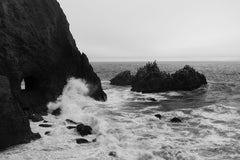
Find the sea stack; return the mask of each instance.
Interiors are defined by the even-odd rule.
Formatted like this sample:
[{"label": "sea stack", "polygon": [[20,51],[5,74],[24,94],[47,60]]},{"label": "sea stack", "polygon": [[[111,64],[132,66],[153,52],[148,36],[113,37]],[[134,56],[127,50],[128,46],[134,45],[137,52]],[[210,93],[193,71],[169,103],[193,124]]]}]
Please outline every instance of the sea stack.
[{"label": "sea stack", "polygon": [[[1,74],[0,82],[1,86],[0,91],[1,106],[0,111],[0,150],[12,145],[30,141],[32,136],[28,120],[26,115],[34,113],[45,113],[47,110],[46,104],[50,101],[55,101],[57,97],[61,94],[64,86],[69,78],[72,77],[85,79],[89,86],[90,92],[89,96],[97,100],[106,101],[106,94],[103,92],[100,80],[94,71],[88,60],[87,56],[79,51],[69,30],[69,25],[65,16],[59,4],[56,0],[0,0],[0,76]],[[21,90],[21,82],[25,81],[25,87]]]},{"label": "sea stack", "polygon": [[198,72],[193,68],[188,65],[172,74],[168,73],[164,71],[160,71],[160,70],[156,62],[156,61],[152,63],[148,63],[144,66],[138,69],[136,74],[133,77],[130,72],[131,71],[128,71],[122,72],[115,77],[111,80],[111,84],[114,85],[125,86],[126,84],[124,83],[128,82],[127,84],[132,86],[131,90],[133,91],[145,93],[154,93],[170,91],[190,91],[198,88],[202,86],[207,84],[207,82],[206,77],[202,74]]}]

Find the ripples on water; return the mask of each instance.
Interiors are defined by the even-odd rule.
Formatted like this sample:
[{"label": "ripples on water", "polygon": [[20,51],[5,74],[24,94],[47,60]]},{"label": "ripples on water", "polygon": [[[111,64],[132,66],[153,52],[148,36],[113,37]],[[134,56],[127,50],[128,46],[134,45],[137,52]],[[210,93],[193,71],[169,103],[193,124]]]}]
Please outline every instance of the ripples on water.
[{"label": "ripples on water", "polygon": [[[62,106],[64,113],[61,117],[55,117],[51,115],[43,117],[47,120],[54,126],[49,129],[37,127],[39,123],[31,123],[32,130],[35,132],[40,132],[43,138],[28,144],[20,145],[12,148],[0,154],[0,159],[23,159],[50,160],[57,159],[90,160],[106,160],[110,159],[127,160],[159,160],[163,159],[170,160],[240,160],[240,110],[239,106],[240,98],[240,63],[227,63],[223,62],[219,63],[186,63],[172,63],[164,62],[159,65],[161,69],[169,72],[173,72],[187,64],[189,64],[201,72],[205,74],[209,82],[208,86],[196,90],[191,92],[170,92],[154,94],[144,94],[131,92],[129,87],[121,87],[111,86],[108,80],[121,71],[128,69],[134,72],[145,63],[94,63],[93,66],[103,81],[103,87],[108,96],[108,101],[104,103],[94,101],[84,95],[87,90],[85,85],[82,81],[73,79],[69,81],[68,85],[65,89],[61,98],[57,103],[53,103],[49,105],[50,109],[55,107]],[[81,137],[73,130],[69,130],[65,127],[69,125],[65,122],[66,117],[92,126],[95,134],[85,137],[89,140],[98,139],[95,143],[80,145],[76,144],[75,139]],[[182,118],[183,124],[173,124],[168,121],[175,116]],[[111,157],[107,154],[112,151],[116,152],[117,157]],[[162,116],[161,121],[153,116],[159,112]],[[149,98],[155,98],[159,102],[153,102],[146,100]],[[44,135],[45,131],[51,131],[50,136]]]}]

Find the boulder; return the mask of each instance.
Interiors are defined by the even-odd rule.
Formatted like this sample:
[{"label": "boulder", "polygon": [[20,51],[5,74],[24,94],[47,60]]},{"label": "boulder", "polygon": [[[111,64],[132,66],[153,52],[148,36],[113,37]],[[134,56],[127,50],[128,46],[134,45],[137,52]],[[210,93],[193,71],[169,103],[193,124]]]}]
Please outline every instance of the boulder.
[{"label": "boulder", "polygon": [[60,109],[62,108],[58,108],[52,111],[54,112],[50,113],[55,116],[59,116],[60,115],[62,110]]},{"label": "boulder", "polygon": [[76,138],[76,143],[79,144],[90,143],[88,140],[81,138],[77,139]]},{"label": "boulder", "polygon": [[52,127],[52,125],[48,124],[41,124],[38,126],[46,128]]},{"label": "boulder", "polygon": [[66,119],[66,123],[67,121],[68,123],[77,125],[78,123],[72,120],[68,119]]},{"label": "boulder", "polygon": [[170,122],[175,123],[182,123],[182,120],[176,117],[175,117],[171,119]]},{"label": "boulder", "polygon": [[40,137],[42,136],[38,133],[33,133],[32,135],[32,139],[35,140],[42,138]]},{"label": "boulder", "polygon": [[67,129],[74,129],[78,127],[75,126],[67,126]]},{"label": "boulder", "polygon": [[89,126],[82,124],[77,125],[77,129],[76,127],[78,133],[82,136],[86,136],[92,134],[92,128]]},{"label": "boulder", "polygon": [[155,117],[161,120],[162,116],[159,114],[154,115]]},{"label": "boulder", "polygon": [[150,63],[146,64],[144,67],[138,69],[137,73],[134,77],[131,90],[133,91],[145,93],[153,93],[171,91],[190,91],[198,88],[202,86],[207,84],[207,82],[205,76],[196,71],[191,67],[187,65],[182,69],[179,70],[172,74],[167,73],[159,70],[159,69],[156,62],[152,62],[154,63]]},{"label": "boulder", "polygon": [[112,85],[124,86],[131,85],[133,77],[134,76],[132,76],[130,71],[124,71],[122,72],[117,75],[112,79],[110,81]]},{"label": "boulder", "polygon": [[117,157],[117,153],[115,151],[111,151],[109,154],[109,156],[113,157]]}]

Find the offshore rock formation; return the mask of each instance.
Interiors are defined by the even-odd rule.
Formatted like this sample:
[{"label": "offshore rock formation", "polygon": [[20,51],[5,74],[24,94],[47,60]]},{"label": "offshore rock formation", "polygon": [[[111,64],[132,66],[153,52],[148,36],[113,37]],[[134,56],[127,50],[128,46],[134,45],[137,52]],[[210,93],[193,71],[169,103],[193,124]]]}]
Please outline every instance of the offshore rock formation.
[{"label": "offshore rock formation", "polygon": [[111,84],[116,85],[122,86],[126,85],[125,82],[127,82],[127,84],[131,84],[132,88],[131,90],[133,91],[147,93],[153,93],[171,91],[180,91],[178,90],[186,91],[190,91],[198,88],[207,83],[206,79],[204,75],[199,73],[196,71],[191,67],[187,65],[182,69],[179,70],[172,74],[167,73],[163,71],[160,71],[158,67],[156,62],[152,62],[154,63],[148,63],[143,67],[139,68],[135,76],[131,75],[130,71],[128,71],[122,72],[115,77],[111,80]]},{"label": "offshore rock formation", "polygon": [[122,72],[117,75],[112,79],[110,81],[112,85],[117,85],[124,86],[131,85],[132,83],[133,76],[132,76],[130,71],[124,71]]},{"label": "offshore rock formation", "polygon": [[[89,96],[102,101],[106,100],[106,95],[103,91],[99,77],[94,72],[92,67],[89,63],[87,56],[83,53],[79,53],[74,40],[69,30],[69,25],[63,12],[56,0],[0,0],[0,75],[2,75],[0,81],[4,87],[0,88],[2,94],[0,98],[2,104],[0,110],[0,138],[1,148],[11,145],[29,141],[31,133],[28,121],[24,113],[30,114],[35,113],[46,113],[47,110],[46,105],[49,101],[54,101],[62,92],[63,88],[66,83],[68,78],[73,77],[85,79],[89,86],[90,91]],[[21,82],[25,81],[25,89],[21,89]],[[7,85],[9,81],[10,86]]]},{"label": "offshore rock formation", "polygon": [[167,73],[159,70],[158,66],[157,66],[156,62],[152,63],[149,63],[143,67],[139,69],[138,70],[136,74],[132,83],[132,89],[130,90],[134,91],[146,93],[153,93],[171,91],[190,91],[198,88],[202,86],[208,84],[204,75],[199,73],[196,71],[191,67],[187,65],[182,69],[179,70],[172,74]]}]

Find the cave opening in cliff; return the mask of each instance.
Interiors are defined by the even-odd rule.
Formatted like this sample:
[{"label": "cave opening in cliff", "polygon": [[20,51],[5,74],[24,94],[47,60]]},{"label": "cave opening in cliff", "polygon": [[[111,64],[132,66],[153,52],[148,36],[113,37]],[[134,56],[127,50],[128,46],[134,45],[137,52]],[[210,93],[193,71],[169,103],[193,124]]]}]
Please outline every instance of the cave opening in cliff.
[{"label": "cave opening in cliff", "polygon": [[24,78],[23,79],[21,83],[21,90],[24,91],[35,91],[39,89],[39,80],[35,77],[33,76],[29,76]]}]

